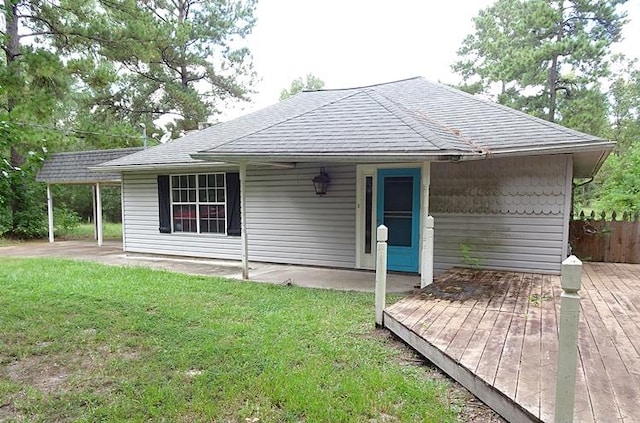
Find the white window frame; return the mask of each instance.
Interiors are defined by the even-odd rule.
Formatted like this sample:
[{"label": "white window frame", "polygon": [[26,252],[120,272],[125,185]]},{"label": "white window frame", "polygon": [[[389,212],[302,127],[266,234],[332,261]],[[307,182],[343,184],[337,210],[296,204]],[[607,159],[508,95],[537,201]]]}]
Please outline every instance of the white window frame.
[{"label": "white window frame", "polygon": [[[227,236],[228,226],[228,194],[226,176],[226,172],[211,172],[209,173],[198,173],[176,174],[169,175],[169,184],[171,220],[171,232],[177,234]],[[222,175],[224,184],[224,202],[200,202],[200,194],[199,177],[204,175],[207,179],[211,175],[215,176]],[[200,206],[220,206],[224,205],[224,232],[201,232],[200,217]],[[175,231],[174,212],[174,205],[195,205],[196,217],[196,232],[180,231]],[[174,188],[173,183],[174,177],[188,177],[195,176],[195,202],[174,202],[173,195]],[[202,189],[220,189],[217,186],[212,188],[208,186]],[[175,188],[180,190],[180,187]]]}]

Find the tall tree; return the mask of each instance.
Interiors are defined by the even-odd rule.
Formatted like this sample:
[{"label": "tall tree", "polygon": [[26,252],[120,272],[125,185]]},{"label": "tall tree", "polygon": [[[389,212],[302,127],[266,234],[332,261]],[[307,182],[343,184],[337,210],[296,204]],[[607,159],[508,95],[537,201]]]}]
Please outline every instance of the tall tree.
[{"label": "tall tree", "polygon": [[597,81],[608,73],[607,59],[611,44],[619,40],[626,15],[618,8],[627,0],[498,0],[495,4],[481,11],[474,19],[475,33],[467,36],[458,52],[460,60],[451,68],[463,76],[466,85],[488,91],[497,87],[500,92],[497,101],[553,121],[563,117],[563,110],[558,110],[560,105],[566,106],[565,112],[571,112],[571,100],[588,97],[594,99],[597,93]]},{"label": "tall tree", "polygon": [[[5,232],[20,236],[37,236],[37,232],[24,233],[26,210],[42,215],[43,190],[33,179],[37,162],[29,152],[45,146],[51,151],[66,149],[105,148],[141,144],[140,123],[144,123],[149,135],[156,131],[152,121],[168,112],[178,116],[172,131],[175,136],[184,130],[196,128],[199,122],[205,121],[227,101],[247,98],[254,75],[250,55],[242,41],[254,26],[255,0],[208,1],[188,0],[39,0],[5,0],[0,7],[5,23],[0,41],[4,54],[0,66],[0,120],[2,135],[0,142],[0,216],[0,235]],[[32,186],[38,195],[25,195]]]},{"label": "tall tree", "polygon": [[42,41],[49,34],[36,23],[38,2],[29,2],[17,0],[6,0],[1,8],[5,24],[2,30],[2,48],[4,55],[0,65],[0,119],[2,123],[0,142],[1,173],[0,196],[4,198],[0,205],[0,230],[16,236],[31,237],[40,235],[42,231],[39,218],[42,214],[43,190],[33,179],[38,161],[34,159],[36,151],[43,152],[39,147],[56,136],[40,127],[53,124],[62,116],[59,105],[67,99],[72,80],[61,58],[52,51],[50,44]]},{"label": "tall tree", "polygon": [[289,89],[282,89],[280,96],[280,101],[284,100],[295,95],[304,90],[318,90],[323,89],[325,85],[324,81],[310,73],[308,73],[305,80],[301,77],[294,79],[290,85]]},{"label": "tall tree", "polygon": [[122,66],[123,75],[117,96],[110,106],[116,110],[139,120],[141,115],[156,118],[164,114],[178,115],[173,132],[196,129],[199,123],[218,113],[226,101],[246,100],[252,86],[254,77],[250,52],[243,44],[243,39],[254,29],[255,0],[223,1],[173,0],[149,0],[141,3],[140,8],[113,9],[114,19],[129,23],[118,28],[114,38],[133,40],[126,49],[106,43],[101,44],[101,54]]}]

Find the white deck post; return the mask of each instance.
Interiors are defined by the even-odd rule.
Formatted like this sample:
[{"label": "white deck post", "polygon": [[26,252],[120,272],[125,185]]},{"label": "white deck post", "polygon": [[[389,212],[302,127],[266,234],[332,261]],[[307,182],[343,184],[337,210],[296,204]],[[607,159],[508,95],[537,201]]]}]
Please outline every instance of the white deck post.
[{"label": "white deck post", "polygon": [[98,246],[103,246],[103,238],[102,215],[102,203],[101,196],[100,183],[95,183],[96,197],[96,216],[97,238]]},{"label": "white deck post", "polygon": [[576,257],[572,255],[563,261],[562,266],[561,285],[562,289],[559,337],[555,414],[554,422],[559,423],[573,422],[575,394],[575,382],[577,362],[577,348],[579,324],[579,318],[580,298],[577,292],[581,289],[582,262]]},{"label": "white deck post", "polygon": [[47,184],[47,204],[48,226],[48,230],[49,242],[52,243],[54,242],[54,223],[53,206],[53,202],[51,189],[50,184]]},{"label": "white deck post", "polygon": [[423,231],[422,244],[421,269],[421,288],[425,287],[433,282],[433,278],[434,268],[433,264],[434,250],[434,218],[431,216],[427,216],[425,222]]},{"label": "white deck post", "polygon": [[387,251],[388,229],[384,224],[377,227],[377,253],[376,272],[375,295],[375,312],[376,326],[382,327],[383,323],[383,311],[385,307],[386,293],[387,265]]},{"label": "white deck post", "polygon": [[421,169],[421,249],[420,265],[421,281],[421,289],[433,282],[433,217],[429,216],[429,202],[430,180],[430,162],[423,162]]},{"label": "white deck post", "polygon": [[249,279],[248,250],[248,242],[246,220],[246,191],[245,187],[246,181],[246,163],[240,163],[239,168],[240,192],[240,205],[241,227],[242,263],[242,279]]}]

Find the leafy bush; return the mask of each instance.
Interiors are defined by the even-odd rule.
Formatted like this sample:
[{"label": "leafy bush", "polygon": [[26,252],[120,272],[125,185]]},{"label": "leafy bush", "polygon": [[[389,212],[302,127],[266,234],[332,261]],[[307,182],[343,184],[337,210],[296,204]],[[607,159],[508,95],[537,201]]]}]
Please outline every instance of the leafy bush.
[{"label": "leafy bush", "polygon": [[54,227],[57,232],[66,233],[78,227],[81,219],[79,215],[75,211],[71,210],[66,207],[55,207],[54,210]]},{"label": "leafy bush", "polygon": [[611,154],[605,163],[601,172],[602,178],[600,193],[596,201],[593,202],[592,207],[601,210],[614,210],[618,212],[640,212],[640,142],[636,142],[622,154]]}]

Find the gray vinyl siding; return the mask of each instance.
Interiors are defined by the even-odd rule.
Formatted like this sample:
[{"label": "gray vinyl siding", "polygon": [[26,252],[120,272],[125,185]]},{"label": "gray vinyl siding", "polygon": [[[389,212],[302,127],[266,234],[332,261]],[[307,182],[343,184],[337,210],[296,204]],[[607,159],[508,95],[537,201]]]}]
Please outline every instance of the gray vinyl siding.
[{"label": "gray vinyl siding", "polygon": [[475,265],[484,268],[551,273],[559,273],[565,250],[564,231],[566,220],[565,211],[567,199],[571,197],[566,191],[567,165],[568,156],[549,156],[543,157],[496,159],[454,164],[448,163],[432,163],[430,207],[435,222],[434,233],[434,266],[437,274],[452,267]]},{"label": "gray vinyl siding", "polygon": [[[564,236],[567,200],[570,196],[566,189],[568,156],[548,156],[494,159],[459,163],[431,163],[430,214],[435,218],[435,271],[441,272],[455,266],[466,266],[475,262],[482,268],[558,273],[565,249]],[[296,168],[248,167],[246,180],[247,220],[250,261],[257,261],[351,268],[355,268],[356,165],[324,165],[332,180],[326,197],[315,196],[311,179],[320,172],[321,164],[298,164]],[[156,174],[124,173],[123,181],[125,245],[128,252],[136,252],[239,260],[241,256],[240,238],[214,234],[159,234],[157,187]],[[465,248],[471,260],[463,258]]]},{"label": "gray vinyl siding", "polygon": [[[318,197],[315,193],[311,179],[319,173],[321,164],[302,164],[292,169],[265,167],[249,167],[247,171],[246,191],[247,205],[247,221],[250,261],[257,261],[353,268],[355,263],[355,165],[324,166],[332,181],[326,197]],[[156,174],[124,174],[124,183],[126,247],[127,251],[160,254],[240,260],[241,256],[240,238],[214,234],[159,233],[157,186]]]},{"label": "gray vinyl siding", "polygon": [[312,164],[299,164],[295,169],[286,169],[254,168],[247,172],[247,222],[250,260],[284,263],[344,267],[355,268],[355,204],[356,198],[355,165],[333,165],[324,167],[332,179],[326,196],[320,197],[315,194],[311,179],[319,173],[320,165]]}]

